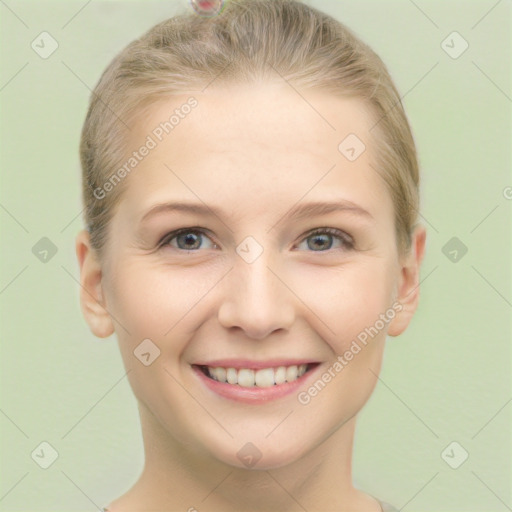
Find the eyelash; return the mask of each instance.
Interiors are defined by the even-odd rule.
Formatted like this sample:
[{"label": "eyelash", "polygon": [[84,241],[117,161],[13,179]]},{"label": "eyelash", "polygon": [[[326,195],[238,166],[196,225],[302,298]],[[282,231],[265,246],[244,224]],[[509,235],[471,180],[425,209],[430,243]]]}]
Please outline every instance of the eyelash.
[{"label": "eyelash", "polygon": [[[317,228],[310,232],[303,237],[300,242],[301,243],[310,238],[316,235],[327,234],[337,238],[342,242],[343,248],[345,250],[354,250],[354,241],[350,235],[338,229],[332,228]],[[158,246],[159,249],[163,249],[167,248],[172,240],[183,234],[192,233],[196,235],[202,235],[208,237],[216,245],[217,245],[211,238],[205,230],[200,228],[183,228],[169,233],[163,237]],[[198,252],[200,249],[192,249],[190,250],[171,247],[171,249],[187,253]],[[323,253],[332,251],[337,249],[328,249],[323,251],[309,251],[312,252],[323,252]]]}]

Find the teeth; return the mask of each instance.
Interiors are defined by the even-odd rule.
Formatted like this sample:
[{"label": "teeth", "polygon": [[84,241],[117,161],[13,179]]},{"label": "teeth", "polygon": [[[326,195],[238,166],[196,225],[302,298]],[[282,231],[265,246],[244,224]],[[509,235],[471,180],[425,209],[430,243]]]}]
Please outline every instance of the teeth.
[{"label": "teeth", "polygon": [[307,365],[303,364],[298,366],[294,365],[287,367],[281,366],[277,368],[266,368],[255,371],[251,369],[241,369],[217,367],[207,367],[208,373],[211,378],[220,382],[245,387],[269,387],[282,384],[286,382],[293,382],[303,375],[307,369]]},{"label": "teeth", "polygon": [[266,369],[261,369],[255,372],[255,382],[256,386],[261,387],[269,387],[274,385],[274,371],[271,367]]},{"label": "teeth", "polygon": [[287,381],[286,380],[286,367],[282,366],[276,369],[274,373],[274,378],[275,384],[282,384]]},{"label": "teeth", "polygon": [[227,371],[227,382],[230,384],[238,384],[238,372],[236,369],[232,368],[228,368]]},{"label": "teeth", "polygon": [[286,368],[286,379],[288,383],[297,379],[298,371],[298,367],[296,366],[291,366]]},{"label": "teeth", "polygon": [[254,371],[249,369],[242,369],[238,371],[238,385],[244,387],[253,387],[255,384],[255,378]]}]

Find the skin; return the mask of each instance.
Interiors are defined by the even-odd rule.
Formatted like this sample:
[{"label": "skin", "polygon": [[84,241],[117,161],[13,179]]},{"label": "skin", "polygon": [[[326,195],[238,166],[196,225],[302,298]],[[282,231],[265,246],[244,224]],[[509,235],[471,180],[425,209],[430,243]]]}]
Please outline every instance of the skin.
[{"label": "skin", "polygon": [[[418,303],[419,268],[424,253],[425,230],[419,226],[413,233],[411,249],[400,255],[396,245],[393,204],[386,186],[371,164],[375,145],[369,129],[375,121],[362,100],[337,98],[325,92],[302,91],[300,95],[287,85],[268,83],[252,86],[210,87],[195,96],[199,104],[135,169],[122,185],[126,186],[109,227],[109,241],[101,261],[90,245],[86,230],[77,235],[76,250],[81,272],[81,309],[94,335],[106,338],[115,332],[131,386],[138,401],[147,461],[138,483],[109,506],[111,511],[196,510],[203,512],[279,511],[379,511],[377,500],[352,487],[351,458],[356,416],[371,395],[380,370],[386,336],[400,335],[409,323]],[[194,361],[232,357],[265,360],[294,356],[320,362],[326,371],[360,333],[396,304],[402,309],[306,406],[298,402],[296,393],[265,404],[242,404],[216,395],[202,384],[190,367]],[[185,95],[157,104],[132,131],[131,150],[138,148],[151,131],[190,96]],[[353,209],[303,218],[288,218],[284,215],[298,203],[335,200],[350,202],[369,214],[359,214]],[[156,203],[188,201],[222,209],[220,216],[162,211],[141,224],[141,217]],[[188,240],[196,250],[185,250],[176,237],[159,249],[158,243],[168,232],[191,227],[202,227],[207,233]],[[352,132],[366,144],[366,150],[352,163],[338,149],[339,143]],[[148,337],[162,352],[150,366],[144,366],[132,353]],[[235,250],[247,236],[253,237],[264,251],[253,263],[247,263]],[[256,466],[247,469],[236,455],[250,441],[263,454]],[[335,228],[349,235],[355,247],[331,234],[308,236],[314,228]]]}]

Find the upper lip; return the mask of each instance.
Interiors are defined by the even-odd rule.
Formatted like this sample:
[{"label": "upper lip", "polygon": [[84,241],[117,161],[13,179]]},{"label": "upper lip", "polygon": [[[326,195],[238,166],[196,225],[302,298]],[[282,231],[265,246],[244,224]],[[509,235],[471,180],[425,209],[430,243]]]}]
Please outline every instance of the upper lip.
[{"label": "upper lip", "polygon": [[313,364],[319,362],[311,359],[275,359],[263,361],[258,361],[246,359],[215,359],[217,360],[195,362],[194,365],[201,366],[217,367],[241,369],[253,369],[274,368],[282,366],[299,366],[303,364]]}]

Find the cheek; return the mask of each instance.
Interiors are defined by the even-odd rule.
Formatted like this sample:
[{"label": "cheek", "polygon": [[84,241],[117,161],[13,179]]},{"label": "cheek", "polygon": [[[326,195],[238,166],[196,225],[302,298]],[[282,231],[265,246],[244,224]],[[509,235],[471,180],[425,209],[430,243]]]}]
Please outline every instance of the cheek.
[{"label": "cheek", "polygon": [[[111,315],[117,319],[116,332],[120,351],[132,390],[139,400],[149,405],[152,411],[169,410],[169,405],[165,400],[177,400],[183,394],[173,378],[181,379],[178,362],[189,341],[193,326],[197,327],[201,300],[218,280],[211,272],[200,271],[196,268],[173,268],[161,264],[156,265],[138,260],[125,261],[117,266],[108,283],[107,306]],[[149,353],[149,365],[144,363],[143,353]],[[186,408],[186,401],[178,407]]]},{"label": "cheek", "polygon": [[[319,332],[336,354],[342,354],[359,335],[363,338],[369,328],[374,336],[384,337],[389,321],[383,324],[381,315],[386,315],[392,306],[395,283],[394,269],[392,263],[379,259],[369,259],[334,269],[320,268],[301,273],[296,285],[301,297],[311,310],[317,314],[318,318],[315,324],[319,326]],[[379,334],[375,335],[374,327],[378,328]],[[323,324],[321,328],[319,321]]]},{"label": "cheek", "polygon": [[[392,263],[388,264],[382,260],[375,259],[326,272],[324,267],[314,274],[302,275],[302,290],[316,290],[309,295],[308,306],[322,319],[314,321],[315,328],[332,351],[332,357],[319,378],[322,382],[315,381],[310,388],[304,389],[299,401],[302,405],[312,403],[313,410],[318,412],[318,417],[322,417],[324,410],[333,411],[332,421],[337,427],[359,411],[370,397],[375,387],[380,370],[389,321],[394,317],[393,301],[396,274]],[[382,321],[382,315],[389,320]],[[314,416],[309,409],[305,409]]]},{"label": "cheek", "polygon": [[[111,313],[116,316],[130,334],[131,338],[146,338],[163,339],[167,336],[172,336],[173,330],[180,330],[188,322],[182,322],[189,315],[218,280],[212,272],[202,271],[192,266],[178,269],[161,265],[157,266],[133,263],[128,263],[117,268],[115,278],[112,283],[112,292],[109,307]],[[123,329],[118,329],[120,334],[126,334]]]}]

